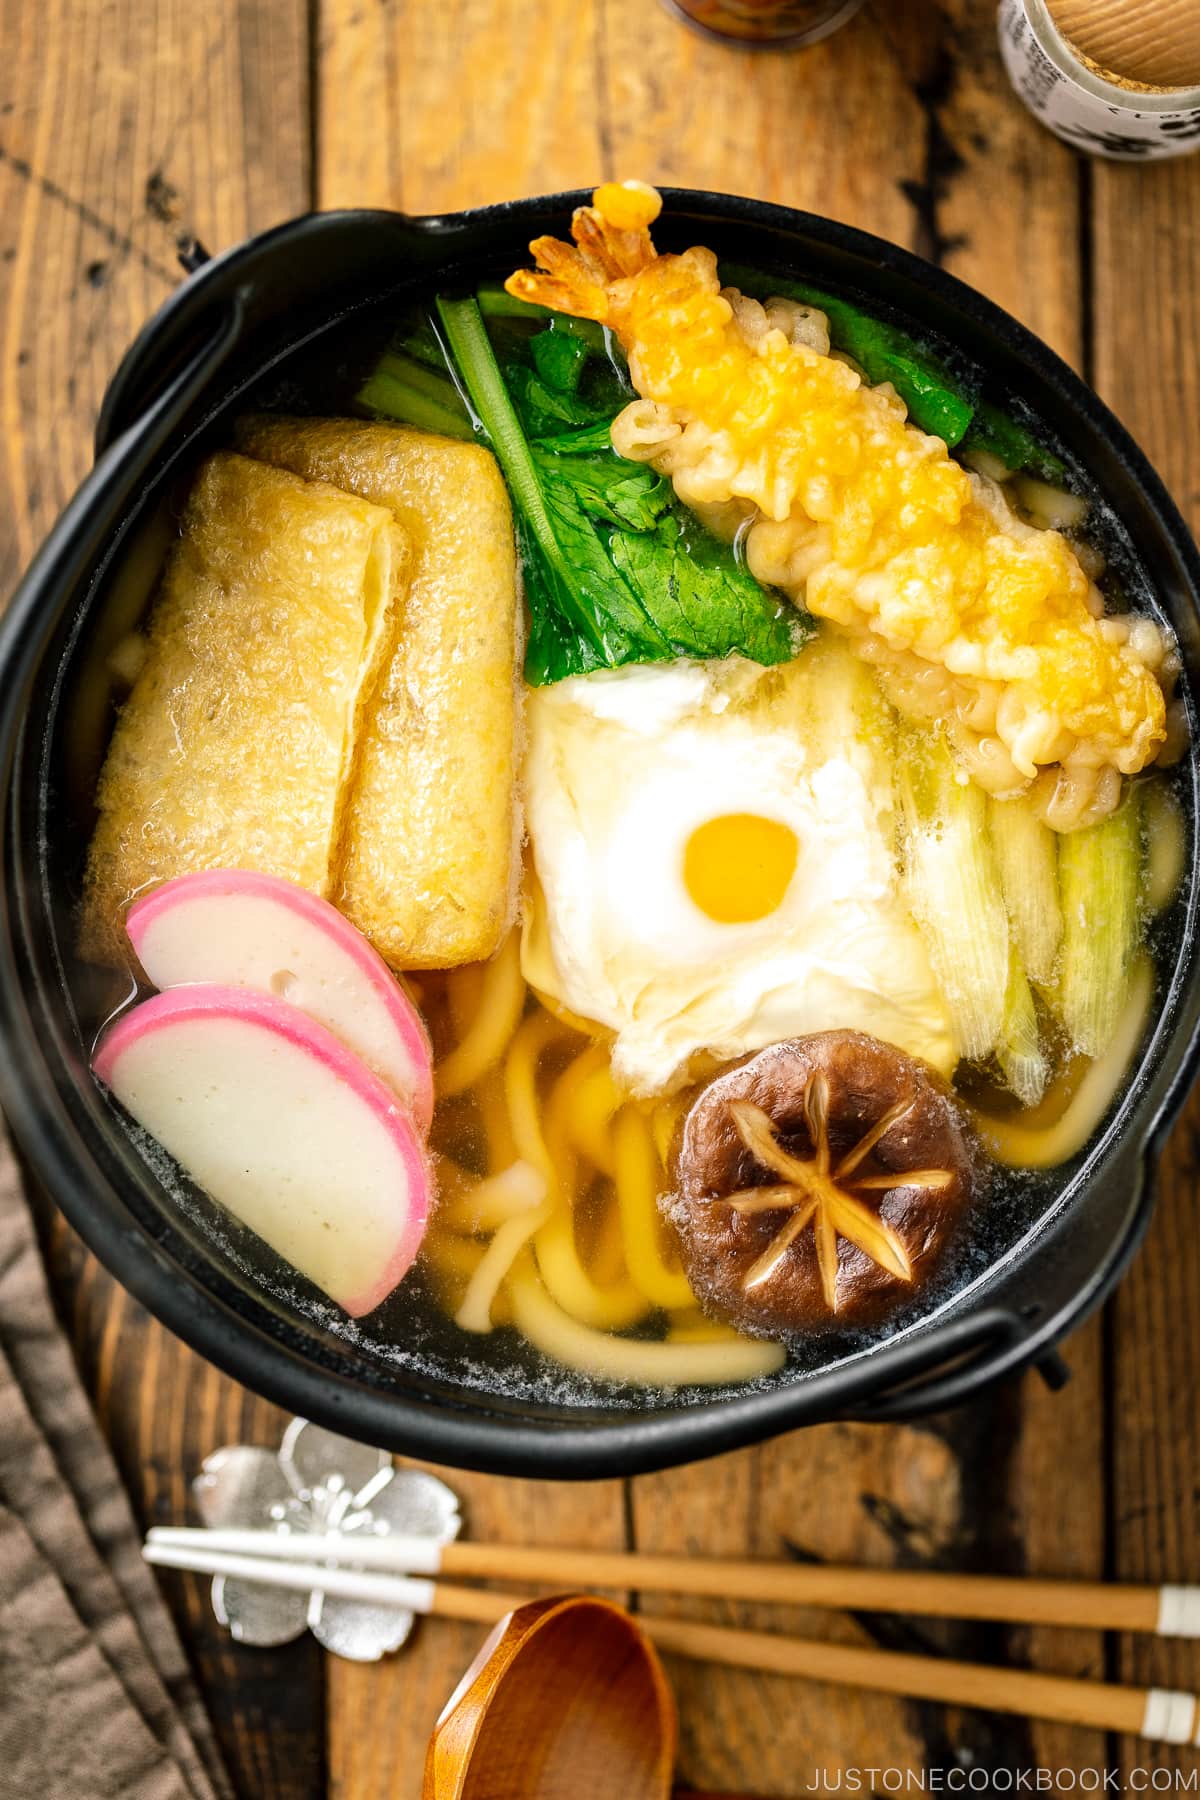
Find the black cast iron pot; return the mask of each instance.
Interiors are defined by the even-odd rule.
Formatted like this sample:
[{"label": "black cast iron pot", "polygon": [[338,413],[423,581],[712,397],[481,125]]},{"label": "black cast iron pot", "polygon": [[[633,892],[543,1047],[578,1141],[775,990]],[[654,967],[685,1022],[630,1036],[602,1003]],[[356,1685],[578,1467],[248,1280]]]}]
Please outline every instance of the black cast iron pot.
[{"label": "black cast iron pot", "polygon": [[[163,543],[165,503],[202,450],[224,438],[232,412],[249,404],[322,405],[293,371],[327,367],[322,345],[375,344],[409,291],[517,266],[535,234],[564,231],[578,195],[559,195],[438,219],[356,211],[299,219],[202,266],[147,326],[121,365],[102,406],[95,467],[39,554],[0,625],[0,813],[4,837],[0,898],[0,1097],[32,1167],[98,1257],[157,1315],[215,1364],[289,1409],[377,1445],[492,1472],[581,1477],[644,1471],[720,1452],[808,1422],[842,1416],[890,1421],[965,1400],[991,1380],[1033,1363],[1061,1374],[1053,1346],[1111,1290],[1148,1224],[1152,1163],[1193,1073],[1199,998],[1193,855],[1197,760],[1179,771],[1190,844],[1184,890],[1155,941],[1159,986],[1146,1039],[1109,1117],[1085,1152],[1048,1181],[1003,1186],[947,1289],[886,1334],[813,1346],[756,1389],[668,1396],[561,1386],[508,1343],[502,1381],[467,1373],[465,1356],[486,1360],[492,1347],[422,1338],[420,1297],[404,1284],[382,1336],[347,1332],[305,1297],[256,1278],[236,1246],[172,1197],[87,1071],[94,1026],[71,947],[71,913],[90,824],[90,795],[111,714],[94,678],[99,656],[144,608]],[[1010,317],[953,278],[899,249],[840,224],[743,199],[682,191],[665,194],[662,246],[704,242],[731,259],[847,291],[914,329],[982,380],[986,397],[1031,413],[1073,468],[1110,506],[1105,547],[1141,605],[1153,594],[1182,645],[1189,707],[1200,668],[1200,559],[1161,483],[1117,421],[1061,361]],[[388,1354],[384,1337],[421,1340],[409,1359]]]}]

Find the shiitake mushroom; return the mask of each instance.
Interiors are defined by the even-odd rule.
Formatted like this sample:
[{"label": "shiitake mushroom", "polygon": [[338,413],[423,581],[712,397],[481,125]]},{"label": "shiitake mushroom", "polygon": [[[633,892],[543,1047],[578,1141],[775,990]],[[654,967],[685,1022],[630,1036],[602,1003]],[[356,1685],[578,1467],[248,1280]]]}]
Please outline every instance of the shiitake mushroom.
[{"label": "shiitake mushroom", "polygon": [[961,1106],[941,1078],[925,1064],[866,1034],[840,1029],[771,1045],[719,1075],[702,1088],[680,1124],[671,1158],[673,1190],[661,1204],[675,1232],[688,1280],[704,1308],[754,1334],[776,1335],[840,1324],[863,1325],[877,1321],[931,1278],[979,1177]]}]

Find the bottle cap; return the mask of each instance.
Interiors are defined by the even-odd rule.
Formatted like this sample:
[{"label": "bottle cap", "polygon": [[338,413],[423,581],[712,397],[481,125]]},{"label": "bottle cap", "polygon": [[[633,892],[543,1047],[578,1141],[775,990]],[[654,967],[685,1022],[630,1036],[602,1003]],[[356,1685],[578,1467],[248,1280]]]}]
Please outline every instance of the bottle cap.
[{"label": "bottle cap", "polygon": [[1119,86],[1177,90],[1200,86],[1200,4],[1195,0],[1046,0],[1055,24],[1085,62]]}]

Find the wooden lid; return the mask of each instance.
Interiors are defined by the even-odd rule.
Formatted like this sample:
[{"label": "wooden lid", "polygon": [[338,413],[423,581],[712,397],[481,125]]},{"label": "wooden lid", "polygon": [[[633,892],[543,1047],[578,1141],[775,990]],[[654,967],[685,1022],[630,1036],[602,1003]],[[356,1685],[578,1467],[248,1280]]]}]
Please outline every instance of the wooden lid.
[{"label": "wooden lid", "polygon": [[1046,0],[1055,23],[1084,60],[1121,85],[1141,85],[1171,90],[1200,86],[1200,0]]}]

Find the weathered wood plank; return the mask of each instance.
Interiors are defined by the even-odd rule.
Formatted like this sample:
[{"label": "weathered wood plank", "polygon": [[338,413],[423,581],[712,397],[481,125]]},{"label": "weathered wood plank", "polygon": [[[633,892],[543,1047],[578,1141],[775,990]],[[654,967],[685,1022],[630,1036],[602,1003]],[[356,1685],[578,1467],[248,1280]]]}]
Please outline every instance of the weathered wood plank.
[{"label": "weathered wood plank", "polygon": [[[330,1660],[327,1665],[329,1771],[332,1800],[364,1800],[374,1795],[418,1796],[426,1749],[440,1710],[486,1637],[487,1628],[441,1620],[421,1622],[410,1646],[388,1661],[366,1666]],[[491,1478],[436,1468],[432,1470],[460,1495],[469,1535],[490,1541],[615,1549],[626,1547],[622,1483],[594,1482],[581,1486]]]},{"label": "weathered wood plank", "polygon": [[800,54],[735,52],[699,37],[663,11],[635,0],[608,0],[602,10],[600,49],[609,164],[614,174],[668,184],[747,194],[835,217],[904,242],[913,213],[904,185],[920,178],[924,113],[895,47],[902,43],[909,60],[919,60],[924,29],[910,5],[866,10],[836,35]]},{"label": "weathered wood plank", "polygon": [[[133,6],[7,0],[0,9],[0,290],[0,596],[4,596],[89,464],[93,419],[106,381],[130,338],[180,278],[174,252],[178,236],[193,232],[216,250],[305,207],[308,198],[305,0],[217,0],[203,8],[168,0]],[[52,1275],[83,1369],[143,1523],[187,1517],[187,1484],[204,1454],[224,1441],[278,1442],[282,1418],[189,1353],[107,1278],[57,1217],[45,1216]],[[324,1789],[320,1658],[311,1642],[270,1654],[239,1649],[214,1622],[203,1583],[179,1577],[165,1584],[240,1791],[294,1800],[314,1800]]]},{"label": "weathered wood plank", "polygon": [[[1027,1377],[1021,1387],[1021,1430],[1015,1445],[1007,1483],[1001,1492],[979,1496],[982,1509],[1008,1515],[1014,1572],[1096,1580],[1105,1576],[1107,1515],[1105,1485],[1107,1449],[1102,1319],[1093,1319],[1063,1347],[1072,1371],[1071,1383],[1063,1392],[1050,1392],[1035,1375]],[[1104,1680],[1106,1674],[1105,1640],[1096,1632],[1033,1628],[1009,1633],[1008,1656],[1017,1663],[1057,1673]],[[1029,1729],[1032,1761],[1050,1769],[1104,1768],[1108,1759],[1104,1736],[1078,1728],[1038,1721]]]},{"label": "weathered wood plank", "polygon": [[[861,1497],[866,1493],[894,1503],[900,1487],[908,1481],[915,1504],[913,1526],[945,1543],[953,1533],[957,1515],[956,1485],[949,1458],[924,1434],[831,1425],[708,1464],[637,1481],[633,1488],[634,1543],[637,1549],[704,1555],[808,1556],[865,1563],[891,1561],[889,1534]],[[823,1770],[834,1780],[848,1768],[919,1767],[923,1745],[903,1702],[671,1659],[671,1670],[681,1714],[680,1778],[699,1788],[749,1784],[759,1793],[804,1792]],[[837,1615],[645,1595],[642,1610],[847,1641],[858,1637],[856,1626]]]},{"label": "weathered wood plank", "polygon": [[[320,29],[317,186],[319,205],[373,204],[431,213],[579,184],[602,173],[605,156],[595,57],[602,8],[597,0],[564,7],[551,0],[460,1],[457,6],[360,6],[356,0],[323,0]],[[432,1620],[422,1625],[412,1648],[386,1663],[365,1667],[330,1662],[328,1669],[328,1740],[331,1793],[343,1800],[385,1793],[418,1794],[426,1746],[442,1706],[486,1635],[480,1628]],[[471,1534],[505,1541],[620,1548],[625,1543],[625,1512],[620,1482],[568,1487],[532,1482],[507,1482],[437,1470],[462,1497]]]},{"label": "weathered wood plank", "polygon": [[388,6],[349,0],[321,0],[317,180],[320,206],[379,205],[420,213],[442,211],[574,186],[599,178],[606,161],[597,63],[605,0],[461,0],[451,6],[411,0]]},{"label": "weathered wood plank", "polygon": [[191,232],[216,249],[304,208],[308,200],[305,0],[217,0],[200,8],[175,0],[120,6],[5,0],[0,7],[0,37],[6,52],[0,75],[0,437],[0,593],[5,595],[88,465],[91,431],[102,388],[129,340],[178,279],[176,238]]},{"label": "weathered wood plank", "polygon": [[996,50],[995,7],[977,0],[946,0],[932,49],[927,41],[915,86],[926,112],[924,175],[911,196],[917,214],[915,246],[1020,318],[1076,366],[1081,356],[1081,303],[1078,159],[1063,143],[1039,127],[1012,92]]},{"label": "weathered wood plank", "polygon": [[[1161,1161],[1158,1208],[1146,1245],[1110,1308],[1113,1425],[1111,1511],[1113,1573],[1125,1579],[1182,1582],[1200,1580],[1200,1423],[1195,1402],[1200,1379],[1200,1346],[1195,1327],[1196,1294],[1200,1291],[1200,1241],[1196,1229],[1199,1102],[1193,1097]],[[1196,296],[1200,288],[1200,160],[1194,157],[1143,168],[1097,163],[1094,170],[1094,355],[1096,386],[1138,437],[1180,504],[1194,532],[1200,528],[1200,348],[1196,333]],[[1121,1643],[1117,1662],[1121,1677],[1170,1687],[1200,1688],[1200,1649],[1185,1643],[1140,1639]],[[1132,1740],[1121,1744],[1123,1768],[1167,1764],[1194,1776],[1200,1762],[1194,1750],[1160,1750]]]}]

